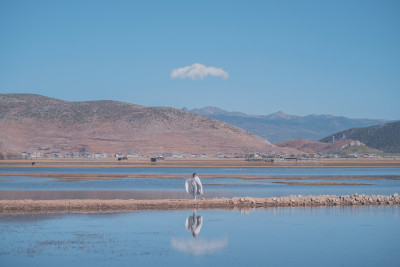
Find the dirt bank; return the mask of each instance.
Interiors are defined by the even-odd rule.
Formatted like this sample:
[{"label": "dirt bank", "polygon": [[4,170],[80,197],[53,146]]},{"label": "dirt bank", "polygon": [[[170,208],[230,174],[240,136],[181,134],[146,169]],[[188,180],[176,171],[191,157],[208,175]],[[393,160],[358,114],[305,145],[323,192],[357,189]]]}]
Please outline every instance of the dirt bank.
[{"label": "dirt bank", "polygon": [[372,185],[374,184],[365,183],[347,182],[271,182],[274,183],[280,184],[295,185],[342,185],[340,186],[347,185]]},{"label": "dirt bank", "polygon": [[27,213],[74,212],[82,213],[89,212],[111,212],[126,211],[149,210],[174,210],[197,209],[222,209],[245,208],[261,208],[274,207],[335,206],[387,205],[396,205],[400,204],[400,195],[396,193],[393,195],[360,195],[356,194],[343,196],[330,195],[310,196],[295,196],[264,198],[233,198],[229,199],[225,198],[193,200],[170,199],[164,200],[133,200],[135,199],[123,200],[118,199],[112,200],[20,200],[0,200],[0,214]]}]

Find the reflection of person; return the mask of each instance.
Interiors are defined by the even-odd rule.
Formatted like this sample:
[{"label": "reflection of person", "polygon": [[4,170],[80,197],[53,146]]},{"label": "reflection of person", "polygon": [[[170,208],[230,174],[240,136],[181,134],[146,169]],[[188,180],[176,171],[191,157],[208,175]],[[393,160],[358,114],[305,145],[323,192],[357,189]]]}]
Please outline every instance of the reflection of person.
[{"label": "reflection of person", "polygon": [[193,211],[193,215],[192,216],[188,216],[185,223],[185,227],[187,230],[192,232],[193,237],[196,237],[199,233],[202,226],[202,221],[203,217],[202,216],[198,216],[196,215],[196,211]]},{"label": "reflection of person", "polygon": [[195,201],[197,197],[197,195],[203,194],[203,190],[202,185],[200,179],[196,173],[193,173],[193,177],[186,180],[185,185],[185,186],[187,193],[192,194],[194,198]]}]

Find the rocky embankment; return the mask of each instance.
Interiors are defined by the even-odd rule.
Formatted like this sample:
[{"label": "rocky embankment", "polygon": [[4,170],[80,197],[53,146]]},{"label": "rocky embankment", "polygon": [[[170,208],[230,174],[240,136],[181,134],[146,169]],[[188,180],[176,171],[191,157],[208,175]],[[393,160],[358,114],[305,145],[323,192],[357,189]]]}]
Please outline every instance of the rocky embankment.
[{"label": "rocky embankment", "polygon": [[392,195],[361,195],[357,194],[341,196],[331,195],[309,196],[296,196],[261,198],[253,198],[249,197],[241,198],[223,198],[194,200],[182,199],[148,200],[133,200],[135,199],[123,200],[118,199],[112,200],[81,199],[67,200],[0,200],[0,214],[21,213],[37,213],[60,212],[110,212],[123,211],[146,210],[173,210],[196,209],[223,209],[246,208],[288,207],[307,207],[330,206],[351,206],[374,205],[396,205],[400,204],[400,195],[396,193]]}]

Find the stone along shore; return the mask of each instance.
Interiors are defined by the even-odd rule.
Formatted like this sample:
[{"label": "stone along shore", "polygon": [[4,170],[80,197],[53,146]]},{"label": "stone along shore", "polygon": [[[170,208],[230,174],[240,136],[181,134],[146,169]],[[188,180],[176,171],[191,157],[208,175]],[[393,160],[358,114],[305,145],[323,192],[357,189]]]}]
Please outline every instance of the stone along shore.
[{"label": "stone along shore", "polygon": [[341,196],[331,195],[307,196],[295,196],[260,198],[253,198],[249,197],[241,198],[225,198],[203,199],[197,201],[186,199],[143,200],[137,200],[133,199],[125,200],[118,199],[110,200],[86,199],[58,200],[0,200],[0,214],[25,213],[73,212],[112,212],[125,211],[148,210],[174,210],[197,209],[223,209],[246,208],[290,207],[308,207],[331,206],[351,206],[374,205],[396,205],[400,204],[400,195],[396,193],[392,195],[361,195],[357,194]]}]

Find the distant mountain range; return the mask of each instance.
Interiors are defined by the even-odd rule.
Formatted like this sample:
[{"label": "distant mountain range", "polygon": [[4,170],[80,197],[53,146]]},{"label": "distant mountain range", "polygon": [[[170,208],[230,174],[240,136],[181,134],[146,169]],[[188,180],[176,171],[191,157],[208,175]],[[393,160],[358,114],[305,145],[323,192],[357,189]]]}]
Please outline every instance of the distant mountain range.
[{"label": "distant mountain range", "polygon": [[335,139],[338,140],[344,137],[347,139],[357,140],[372,148],[380,150],[387,153],[400,153],[400,121],[395,122],[387,123],[386,124],[367,127],[361,128],[354,128],[333,134],[320,140],[322,142],[328,143]]},{"label": "distant mountain range", "polygon": [[315,141],[337,132],[356,127],[364,127],[386,123],[386,120],[368,119],[353,119],[329,115],[317,115],[299,116],[286,114],[280,111],[269,115],[250,115],[240,112],[230,112],[214,107],[207,107],[199,109],[192,109],[191,112],[207,116],[216,119],[227,122],[238,127],[251,132],[273,143],[281,142],[296,139],[306,139]]},{"label": "distant mountain range", "polygon": [[35,152],[40,154],[78,152],[105,153],[130,152],[146,156],[150,156],[168,153],[201,153],[214,156],[219,152],[227,154],[260,152],[265,153],[272,151],[279,153],[294,150],[274,146],[264,139],[228,123],[182,110],[163,107],[149,107],[114,101],[98,101],[70,102],[38,95],[26,94],[0,94],[0,152],[9,153]]},{"label": "distant mountain range", "polygon": [[[147,156],[166,154],[206,154],[213,157],[220,152],[226,155],[248,154],[256,152],[265,153],[299,153],[299,150],[311,153],[344,150],[351,151],[353,139],[365,143],[357,146],[367,153],[376,153],[367,147],[383,151],[396,153],[400,152],[400,122],[382,124],[384,120],[352,119],[327,115],[294,116],[279,112],[269,115],[254,116],[239,112],[229,112],[213,107],[188,111],[164,107],[149,107],[114,101],[94,101],[72,102],[31,94],[0,94],[0,153],[11,153],[34,152],[43,155],[54,153],[104,153],[111,154],[119,152]],[[264,138],[277,142],[277,140],[298,139],[273,145]],[[380,124],[376,126],[360,128],[353,128],[365,124]],[[319,139],[323,142],[298,140],[300,138]],[[341,131],[334,130],[343,128],[351,130]],[[334,135],[337,142],[331,144]]]}]

